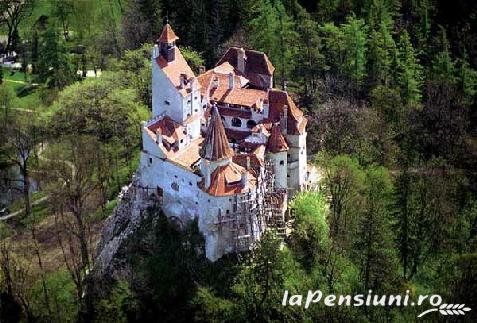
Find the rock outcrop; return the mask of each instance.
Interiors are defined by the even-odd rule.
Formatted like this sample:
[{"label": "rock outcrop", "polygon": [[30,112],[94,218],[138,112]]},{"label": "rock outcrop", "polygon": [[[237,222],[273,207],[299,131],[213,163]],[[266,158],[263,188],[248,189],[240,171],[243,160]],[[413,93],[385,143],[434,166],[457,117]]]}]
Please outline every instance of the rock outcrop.
[{"label": "rock outcrop", "polygon": [[96,282],[106,283],[123,279],[129,280],[131,273],[129,264],[127,262],[127,247],[129,241],[141,227],[141,224],[145,222],[153,213],[147,211],[157,205],[157,201],[152,195],[148,195],[146,191],[139,186],[136,179],[132,183],[123,189],[119,197],[119,202],[112,215],[107,219],[101,235],[101,239],[98,246],[94,266],[89,277]]}]

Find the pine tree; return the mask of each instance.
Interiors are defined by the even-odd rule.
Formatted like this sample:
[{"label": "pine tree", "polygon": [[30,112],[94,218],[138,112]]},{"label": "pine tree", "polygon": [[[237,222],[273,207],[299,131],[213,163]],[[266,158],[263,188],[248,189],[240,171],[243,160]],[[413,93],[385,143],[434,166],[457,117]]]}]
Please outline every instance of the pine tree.
[{"label": "pine tree", "polygon": [[318,34],[318,25],[310,16],[307,12],[303,10],[297,19],[301,22],[297,25],[297,29],[299,36],[299,43],[303,44],[298,48],[297,53],[296,76],[303,79],[305,87],[305,93],[308,94],[312,93],[315,89],[319,74],[324,70],[324,57],[321,51],[322,47],[321,40]]},{"label": "pine tree", "polygon": [[277,70],[275,74],[279,83],[287,79],[294,67],[292,57],[295,51],[295,43],[297,38],[297,34],[294,30],[293,22],[286,12],[282,2],[266,0],[256,4],[253,11],[253,17],[248,26],[248,33],[251,46],[266,53]]},{"label": "pine tree", "polygon": [[468,58],[466,53],[464,53],[463,57],[460,61],[459,65],[457,81],[458,81],[459,87],[463,94],[464,98],[464,104],[472,104],[475,98],[477,91],[477,71],[471,68],[468,62]]},{"label": "pine tree", "polygon": [[54,28],[50,27],[43,35],[41,44],[39,46],[38,65],[40,81],[47,82],[47,85],[51,87],[62,88],[73,81],[74,75],[73,69],[70,63],[67,49],[63,39],[60,38]]},{"label": "pine tree", "polygon": [[367,59],[366,55],[367,49],[367,35],[368,29],[363,19],[359,19],[352,15],[347,18],[347,22],[341,26],[344,36],[344,42],[345,60],[343,68],[342,66],[345,75],[354,82],[355,86],[358,87],[362,84],[367,74],[366,71],[366,65]]},{"label": "pine tree", "polygon": [[440,25],[440,34],[438,38],[439,47],[439,51],[434,57],[432,64],[432,74],[435,79],[439,81],[448,83],[453,84],[456,82],[455,75],[455,68],[454,63],[450,55],[449,44],[446,33],[446,30]]},{"label": "pine tree", "polygon": [[365,201],[363,213],[357,234],[355,238],[355,248],[356,258],[361,268],[363,286],[365,290],[371,289],[376,290],[386,290],[388,286],[392,285],[396,267],[394,248],[394,238],[391,231],[389,215],[392,190],[393,190],[391,179],[388,171],[382,167],[374,167],[367,170],[366,177]]},{"label": "pine tree", "polygon": [[419,63],[419,61],[410,40],[409,34],[405,30],[400,37],[399,42],[396,60],[396,72],[395,81],[400,88],[402,97],[407,104],[415,104],[420,102],[422,97],[421,88],[423,80],[422,67]]},{"label": "pine tree", "polygon": [[400,2],[395,0],[368,0],[366,4],[364,5],[364,9],[368,26],[372,29],[379,29],[381,24],[383,23],[386,25],[391,27],[394,23],[393,18],[398,15],[400,6]]},{"label": "pine tree", "polygon": [[396,48],[396,46],[391,34],[390,30],[386,22],[382,21],[379,25],[377,30],[373,30],[371,33],[369,45],[369,60],[370,66],[369,77],[372,84],[389,86],[392,76],[393,54]]}]

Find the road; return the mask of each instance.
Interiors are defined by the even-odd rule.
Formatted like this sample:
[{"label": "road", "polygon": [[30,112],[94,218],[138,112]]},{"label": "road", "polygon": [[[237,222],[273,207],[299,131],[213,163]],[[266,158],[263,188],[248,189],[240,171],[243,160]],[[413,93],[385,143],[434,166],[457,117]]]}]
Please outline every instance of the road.
[{"label": "road", "polygon": [[[0,216],[0,221],[5,221],[18,215],[24,212],[24,208],[20,210],[9,214],[5,216],[1,217]],[[37,205],[47,200],[48,198],[48,196],[45,196],[33,202],[32,205],[33,206]]]}]

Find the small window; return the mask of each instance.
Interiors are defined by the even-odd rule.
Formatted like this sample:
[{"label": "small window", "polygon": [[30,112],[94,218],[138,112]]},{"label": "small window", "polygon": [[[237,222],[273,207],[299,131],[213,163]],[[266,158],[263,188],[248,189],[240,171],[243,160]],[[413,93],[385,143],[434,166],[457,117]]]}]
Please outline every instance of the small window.
[{"label": "small window", "polygon": [[184,140],[182,139],[181,138],[180,143],[183,143]]},{"label": "small window", "polygon": [[189,181],[189,185],[192,186],[193,185],[192,182]]},{"label": "small window", "polygon": [[226,214],[229,214],[231,212],[228,210],[226,210]]},{"label": "small window", "polygon": [[174,181],[171,185],[171,188],[176,191],[179,191],[179,185],[175,182]]},{"label": "small window", "polygon": [[170,105],[170,101],[166,100],[164,102],[166,105]]},{"label": "small window", "polygon": [[152,164],[153,161],[152,158],[149,158],[149,164]]},{"label": "small window", "polygon": [[284,161],[282,159],[280,162],[280,165],[284,166],[282,165],[284,165]]},{"label": "small window", "polygon": [[198,112],[198,109],[194,109],[194,112]]},{"label": "small window", "polygon": [[242,126],[242,122],[239,118],[235,118],[235,116],[232,120],[232,122],[231,122],[233,127],[240,127]]},{"label": "small window", "polygon": [[247,121],[247,128],[251,129],[255,127],[257,125],[255,121],[254,120],[251,120]]}]

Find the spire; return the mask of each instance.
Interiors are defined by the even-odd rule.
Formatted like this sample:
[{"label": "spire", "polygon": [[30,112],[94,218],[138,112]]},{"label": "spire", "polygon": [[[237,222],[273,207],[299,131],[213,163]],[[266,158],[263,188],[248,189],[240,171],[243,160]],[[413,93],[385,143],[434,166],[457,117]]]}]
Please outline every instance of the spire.
[{"label": "spire", "polygon": [[169,24],[170,23],[166,23],[163,28],[162,32],[158,40],[159,42],[166,43],[171,43],[179,39],[174,32]]},{"label": "spire", "polygon": [[275,124],[272,129],[271,134],[268,140],[267,147],[266,147],[268,152],[275,153],[281,152],[283,151],[287,151],[289,148],[287,143],[281,132],[280,127],[279,125]]},{"label": "spire", "polygon": [[201,157],[211,161],[217,161],[232,157],[234,153],[232,149],[229,146],[228,141],[222,121],[217,108],[215,105],[212,108],[212,112],[205,140],[200,151],[200,155]]}]

